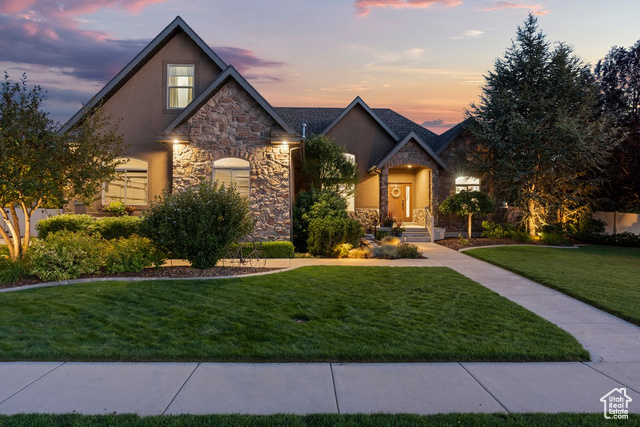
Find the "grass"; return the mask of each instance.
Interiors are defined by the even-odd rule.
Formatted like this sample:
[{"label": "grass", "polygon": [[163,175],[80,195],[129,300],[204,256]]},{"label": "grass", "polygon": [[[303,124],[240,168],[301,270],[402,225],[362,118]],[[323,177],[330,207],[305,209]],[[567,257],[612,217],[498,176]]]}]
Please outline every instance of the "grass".
[{"label": "grass", "polygon": [[215,361],[306,361],[368,362],[453,361],[551,361],[588,360],[589,356],[573,337],[549,322],[447,268],[334,267],[324,266],[303,268],[276,274],[233,279],[200,281],[99,282],[29,290],[0,294],[2,317],[0,324],[0,360]]},{"label": "grass", "polygon": [[628,420],[607,420],[600,414],[511,414],[443,414],[422,416],[405,414],[341,415],[336,414],[286,415],[282,414],[263,416],[239,415],[192,415],[139,417],[135,415],[95,415],[91,416],[75,414],[56,415],[30,414],[7,416],[0,415],[0,427],[24,426],[43,427],[90,426],[94,427],[109,426],[175,427],[198,426],[234,427],[241,426],[284,427],[340,427],[344,426],[381,427],[414,426],[473,426],[477,427],[522,426],[538,427],[573,426],[580,427],[626,425],[636,425],[640,417],[631,413]]},{"label": "grass", "polygon": [[640,249],[602,246],[585,246],[577,249],[565,249],[534,247],[503,247],[469,250],[464,253],[507,269],[576,298],[640,326]]}]

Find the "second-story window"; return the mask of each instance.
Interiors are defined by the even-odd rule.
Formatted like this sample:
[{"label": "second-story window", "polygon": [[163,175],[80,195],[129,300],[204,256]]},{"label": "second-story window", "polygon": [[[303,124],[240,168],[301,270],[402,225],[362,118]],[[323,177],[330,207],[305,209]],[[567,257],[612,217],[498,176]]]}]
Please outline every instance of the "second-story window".
[{"label": "second-story window", "polygon": [[168,67],[168,77],[167,81],[168,87],[168,108],[173,109],[178,109],[186,107],[193,99],[194,85],[194,65],[174,64],[170,64]]}]

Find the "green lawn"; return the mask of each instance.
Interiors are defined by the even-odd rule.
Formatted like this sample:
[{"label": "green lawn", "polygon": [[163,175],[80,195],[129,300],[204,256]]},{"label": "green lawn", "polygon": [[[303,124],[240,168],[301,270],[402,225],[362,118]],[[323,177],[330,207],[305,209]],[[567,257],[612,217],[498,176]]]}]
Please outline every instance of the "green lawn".
[{"label": "green lawn", "polygon": [[271,275],[203,281],[97,282],[0,294],[1,319],[0,326],[0,360],[203,361],[378,361],[544,361],[588,360],[589,356],[573,337],[550,323],[449,269],[439,268],[337,267],[307,267]]},{"label": "green lawn", "polygon": [[565,249],[534,247],[520,247],[512,246],[470,250],[465,253],[507,269],[576,298],[636,324],[640,326],[640,249],[603,246],[586,246],[575,249]]},{"label": "green lawn", "polygon": [[44,415],[34,414],[7,416],[0,415],[0,426],[5,427],[23,426],[46,427],[86,426],[91,427],[113,426],[124,427],[132,426],[151,427],[180,427],[203,426],[232,427],[242,426],[267,427],[356,427],[443,426],[457,427],[462,426],[489,427],[502,426],[553,427],[575,426],[580,427],[613,426],[624,426],[637,425],[639,418],[636,414],[630,414],[628,420],[607,420],[600,414],[444,414],[423,416],[403,414],[346,415],[328,414],[317,414],[301,416],[284,414],[264,416],[234,415],[191,415],[139,417],[135,415],[120,415],[90,416],[74,414],[62,415]]}]

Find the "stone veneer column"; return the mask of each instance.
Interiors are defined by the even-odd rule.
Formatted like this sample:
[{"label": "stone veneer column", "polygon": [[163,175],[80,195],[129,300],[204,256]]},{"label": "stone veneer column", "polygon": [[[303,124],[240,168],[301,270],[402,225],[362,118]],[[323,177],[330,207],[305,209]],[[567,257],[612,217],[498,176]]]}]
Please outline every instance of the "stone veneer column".
[{"label": "stone veneer column", "polygon": [[380,182],[379,188],[380,190],[380,218],[386,217],[388,210],[388,194],[389,172],[389,167],[386,165],[383,167],[379,176]]}]

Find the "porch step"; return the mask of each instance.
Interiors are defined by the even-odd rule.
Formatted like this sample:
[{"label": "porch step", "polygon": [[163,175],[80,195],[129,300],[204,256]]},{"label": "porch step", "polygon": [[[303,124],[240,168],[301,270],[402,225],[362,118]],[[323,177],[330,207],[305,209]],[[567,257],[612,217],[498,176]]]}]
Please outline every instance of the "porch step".
[{"label": "porch step", "polygon": [[404,241],[409,243],[426,242],[430,242],[431,238],[430,234],[428,230],[423,228],[410,228],[403,232],[402,236]]}]

